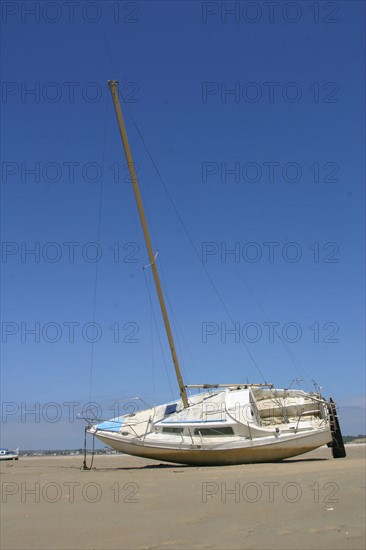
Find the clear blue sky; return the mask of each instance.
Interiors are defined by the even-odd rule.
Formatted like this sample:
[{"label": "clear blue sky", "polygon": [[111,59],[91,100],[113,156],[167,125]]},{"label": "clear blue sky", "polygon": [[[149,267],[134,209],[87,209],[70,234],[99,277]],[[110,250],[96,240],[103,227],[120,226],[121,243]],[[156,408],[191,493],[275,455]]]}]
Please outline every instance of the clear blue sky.
[{"label": "clear blue sky", "polygon": [[[237,336],[226,332],[233,328],[164,190],[134,124],[134,120],[204,264],[265,379],[285,388],[295,379],[313,379],[338,402],[345,433],[364,433],[365,388],[364,383],[364,96],[364,2],[298,2],[269,7],[267,2],[206,2],[101,2],[65,7],[64,3],[6,2],[2,4],[2,399],[4,403],[1,445],[28,448],[80,447],[84,423],[68,421],[69,408],[79,411],[91,398],[105,409],[119,399],[140,395],[152,404],[170,400],[179,395],[155,297],[153,303],[165,356],[164,362],[150,308],[142,267],[148,263],[125,165],[107,80],[118,79],[133,120],[126,114],[126,122],[154,242],[173,313],[185,383],[228,383],[264,381]],[[100,216],[98,273],[95,298],[96,246]],[[270,338],[272,326],[285,338],[287,351],[276,334]],[[100,334],[93,347],[93,321]]]}]

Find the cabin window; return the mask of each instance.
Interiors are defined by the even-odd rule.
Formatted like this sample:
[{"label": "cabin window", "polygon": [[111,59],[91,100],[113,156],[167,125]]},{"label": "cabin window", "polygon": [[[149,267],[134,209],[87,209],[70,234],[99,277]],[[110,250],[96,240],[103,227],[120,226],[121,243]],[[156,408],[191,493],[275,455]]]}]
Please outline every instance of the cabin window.
[{"label": "cabin window", "polygon": [[162,431],[163,431],[163,433],[179,434],[183,433],[183,428],[177,427],[164,427]]},{"label": "cabin window", "polygon": [[214,428],[197,428],[193,431],[195,435],[208,436],[213,436],[229,435],[233,435],[234,433],[233,429],[230,427],[218,427]]}]

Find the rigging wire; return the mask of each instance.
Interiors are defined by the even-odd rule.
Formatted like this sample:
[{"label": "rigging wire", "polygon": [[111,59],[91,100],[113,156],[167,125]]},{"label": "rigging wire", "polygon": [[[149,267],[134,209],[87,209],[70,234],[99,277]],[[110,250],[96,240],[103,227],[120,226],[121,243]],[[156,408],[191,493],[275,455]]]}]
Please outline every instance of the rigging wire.
[{"label": "rigging wire", "polygon": [[[119,88],[118,92],[121,99],[139,136],[147,154],[154,168],[162,186],[191,244],[191,245],[197,256],[201,265],[205,272],[215,293],[232,324],[235,324],[233,319],[217,287],[202,260],[200,255],[190,234],[167,188],[160,172],[153,158],[145,140],[141,133],[139,128]],[[302,372],[309,376],[306,371],[299,362],[283,340],[275,328],[275,333],[280,340],[291,360],[299,372]],[[266,379],[263,374],[250,350],[242,336],[241,336],[240,340],[252,362],[264,382],[266,382]],[[236,267],[238,274],[259,307],[268,319],[268,315],[257,299],[242,275]],[[175,322],[175,317],[173,311],[173,322]],[[172,310],[170,300],[168,299],[171,310]],[[111,60],[110,50],[108,50]]]},{"label": "rigging wire", "polygon": [[152,295],[150,291],[150,289],[148,285],[145,270],[146,272],[146,268],[143,269],[143,270],[145,282],[149,298],[150,308],[153,317],[156,330],[157,331],[158,339],[162,355],[165,369],[169,385],[172,398],[174,398],[174,395],[169,375],[169,370],[167,366],[167,363],[166,358],[164,352],[164,347],[163,347],[161,339],[157,321],[153,305]]},{"label": "rigging wire", "polygon": [[180,341],[179,334],[177,328],[177,321],[173,307],[171,302],[169,293],[168,288],[162,266],[161,256],[159,255],[158,261],[160,266],[159,271],[161,277],[162,283],[164,290],[164,294],[167,304],[169,308],[171,323],[174,329],[175,341],[176,346],[179,350],[179,354],[178,354],[180,358],[179,362],[183,377],[185,380],[186,376],[185,367],[183,359],[183,354]]},{"label": "rigging wire", "polygon": [[[133,116],[121,92],[120,96],[132,121],[137,132],[155,170],[162,186],[181,224],[212,286],[228,317],[234,326],[235,323],[219,291],[211,277],[206,267],[203,263],[200,255],[188,230],[169,192],[156,164]],[[304,375],[314,382],[309,374],[286,344],[275,326],[274,331],[289,357],[292,363],[300,374]],[[256,304],[269,321],[269,316],[255,295],[242,274],[236,266],[234,267],[244,285],[254,300]],[[267,381],[242,337],[240,339],[253,363],[265,383]],[[168,296],[168,300],[171,308],[170,300]],[[173,312],[173,320],[175,319]],[[232,259],[230,259],[232,266]]]},{"label": "rigging wire", "polygon": [[172,305],[164,272],[162,260],[161,256],[159,256],[159,261],[160,271],[163,282],[168,304],[172,315],[172,320],[174,325],[176,336],[177,334],[178,345],[180,349],[180,354],[182,357],[182,350],[180,344],[179,338],[179,334],[181,335],[184,342],[185,347],[186,347],[191,359],[191,361],[195,368],[199,376],[199,380],[203,383],[202,376],[199,368],[194,358],[191,350],[186,339],[183,331],[175,314],[174,309]]},{"label": "rigging wire", "polygon": [[[167,188],[158,168],[155,163],[153,158],[147,145],[131,112],[126,102],[124,101],[123,94],[118,90],[119,95],[123,102],[134,126],[139,136],[149,158],[154,168],[162,186],[184,230],[198,258],[215,293],[232,324],[236,325],[219,291],[202,260],[200,255],[190,234]],[[241,336],[240,340],[257,371],[266,384],[266,380],[263,374],[245,341]]]}]

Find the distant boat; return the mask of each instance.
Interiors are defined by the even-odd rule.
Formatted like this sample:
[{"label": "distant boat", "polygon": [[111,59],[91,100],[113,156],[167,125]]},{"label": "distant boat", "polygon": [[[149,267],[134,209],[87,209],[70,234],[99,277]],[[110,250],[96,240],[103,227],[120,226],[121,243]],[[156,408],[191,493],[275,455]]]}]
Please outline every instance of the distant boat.
[{"label": "distant boat", "polygon": [[[127,163],[129,169],[147,249],[180,392],[180,398],[175,401],[104,421],[92,422],[87,431],[112,448],[127,454],[163,461],[195,465],[225,465],[276,461],[303,454],[326,444],[333,449],[333,457],[338,458],[346,456],[334,402],[331,398],[327,401],[318,390],[310,393],[298,390],[275,389],[272,384],[254,384],[246,383],[224,384],[184,385],[156,264],[156,259],[150,239],[137,179],[118,96],[117,81],[108,81],[112,96]],[[187,395],[186,388],[197,388],[203,392],[191,396]],[[229,367],[225,365],[224,372],[229,371]]]},{"label": "distant boat", "polygon": [[19,449],[17,449],[14,451],[10,451],[7,449],[4,448],[0,449],[0,460],[18,460],[19,456]]}]

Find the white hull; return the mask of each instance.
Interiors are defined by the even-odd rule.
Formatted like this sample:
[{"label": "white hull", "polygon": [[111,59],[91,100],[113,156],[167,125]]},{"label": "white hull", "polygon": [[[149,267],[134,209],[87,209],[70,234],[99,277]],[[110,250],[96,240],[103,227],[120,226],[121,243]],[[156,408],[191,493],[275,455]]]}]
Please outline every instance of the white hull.
[{"label": "white hull", "polygon": [[331,441],[332,437],[329,430],[296,437],[277,439],[273,441],[244,443],[222,449],[218,448],[192,449],[154,447],[144,444],[130,443],[110,434],[100,432],[95,436],[106,444],[119,451],[130,455],[163,461],[192,465],[208,466],[233,465],[253,463],[274,462],[306,453],[326,444]]},{"label": "white hull", "polygon": [[[89,427],[88,431],[104,443],[121,452],[136,456],[163,461],[193,465],[228,465],[263,462],[272,462],[296,456],[308,452],[332,441],[332,433],[329,421],[326,402],[319,395],[287,390],[254,390],[248,387],[239,387],[216,392],[197,395],[190,399],[190,405],[188,409],[182,407],[180,401],[141,411],[131,415],[120,417]],[[273,402],[272,417],[269,413],[271,400]]]}]

